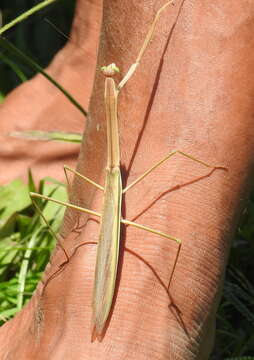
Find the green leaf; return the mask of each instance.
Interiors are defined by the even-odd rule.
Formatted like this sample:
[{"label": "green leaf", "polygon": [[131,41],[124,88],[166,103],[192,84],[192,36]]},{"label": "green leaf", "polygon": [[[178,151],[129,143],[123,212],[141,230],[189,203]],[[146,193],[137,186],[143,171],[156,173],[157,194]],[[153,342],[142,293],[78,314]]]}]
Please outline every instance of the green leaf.
[{"label": "green leaf", "polygon": [[28,172],[28,184],[29,192],[36,192],[36,186],[33,178],[31,169],[29,169]]},{"label": "green leaf", "polygon": [[1,214],[0,225],[1,228],[7,219],[14,214],[19,211],[21,211],[31,205],[31,200],[29,194],[28,187],[20,179],[16,179],[9,184],[4,186],[0,186],[0,200],[1,198],[0,207]]},{"label": "green leaf", "polygon": [[0,321],[6,322],[9,318],[15,315],[18,311],[19,310],[15,307],[12,308],[1,312],[0,313]]},{"label": "green leaf", "polygon": [[[60,205],[53,202],[48,201],[42,211],[44,216],[49,222],[53,219],[52,227],[55,232],[58,228],[59,228],[61,220],[63,216],[65,209],[64,207]],[[56,199],[62,201],[67,201],[67,195],[66,188],[59,186],[55,187],[57,186],[50,184],[45,184],[43,191],[43,194],[47,196],[51,196]],[[42,222],[44,226],[45,224],[42,218],[41,221]],[[56,214],[58,214],[57,216],[56,218]]]},{"label": "green leaf", "polygon": [[15,73],[21,81],[21,82],[25,82],[27,79],[26,75],[23,72],[20,68],[21,67],[17,66],[13,61],[12,62],[9,58],[2,54],[0,54],[0,60],[1,60],[11,68]]},{"label": "green leaf", "polygon": [[61,91],[76,108],[85,116],[87,116],[87,113],[79,103],[73,98],[69,92],[68,92],[55,80],[46,72],[43,69],[39,64],[27,55],[25,54],[6,39],[0,36],[0,46],[4,48],[6,50],[11,54],[17,58],[37,72],[41,73],[41,74],[49,80],[57,89]]},{"label": "green leaf", "polygon": [[0,104],[4,101],[5,97],[5,96],[0,90]]},{"label": "green leaf", "polygon": [[59,131],[49,131],[49,132],[33,130],[27,130],[29,131],[14,132],[10,133],[9,136],[14,137],[38,141],[38,140],[43,141],[60,141],[64,142],[81,143],[82,141],[82,134],[76,133],[67,133]]},{"label": "green leaf", "polygon": [[16,220],[17,216],[17,213],[15,213],[8,217],[7,218],[2,220],[0,218],[0,239],[3,238],[7,237],[13,233],[15,229]]},{"label": "green leaf", "polygon": [[17,214],[16,219],[17,232],[18,231],[20,233],[21,237],[26,235],[26,230],[28,229],[29,225],[31,222],[31,218],[29,216],[21,214]]}]

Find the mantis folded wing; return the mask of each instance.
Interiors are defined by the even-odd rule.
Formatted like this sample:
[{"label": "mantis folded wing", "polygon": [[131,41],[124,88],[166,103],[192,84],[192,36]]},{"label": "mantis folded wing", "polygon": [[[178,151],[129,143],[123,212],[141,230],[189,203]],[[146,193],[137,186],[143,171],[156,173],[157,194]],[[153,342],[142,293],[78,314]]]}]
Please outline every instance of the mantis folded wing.
[{"label": "mantis folded wing", "polygon": [[108,159],[107,164],[103,207],[100,227],[100,232],[97,251],[93,303],[93,316],[95,336],[101,334],[109,314],[114,294],[117,271],[118,263],[120,236],[121,210],[122,198],[122,184],[120,168],[120,154],[118,129],[117,108],[117,93],[114,80],[108,76],[105,82],[105,102],[106,108],[107,130]]},{"label": "mantis folded wing", "polygon": [[122,190],[122,184],[120,168],[120,155],[117,110],[118,95],[121,89],[134,73],[152,37],[158,20],[162,11],[167,7],[174,2],[169,0],[163,7],[159,9],[149,30],[135,63],[131,67],[120,83],[116,85],[112,77],[118,69],[114,64],[101,68],[106,77],[105,82],[105,100],[107,127],[107,162],[105,182],[104,187],[95,183],[78,172],[65,166],[65,171],[69,170],[91,184],[95,185],[99,189],[104,191],[104,196],[102,214],[68,203],[61,202],[35,193],[31,193],[32,197],[42,198],[47,199],[80,211],[100,217],[100,231],[97,252],[93,298],[93,320],[92,342],[96,339],[101,340],[103,336],[106,324],[112,305],[114,295],[118,264],[120,237],[120,228],[121,222],[159,235],[168,239],[173,240],[180,244],[180,240],[164,233],[122,218],[121,213],[122,197],[125,192],[140,181],[146,176],[159,166],[177,153],[210,168],[222,168],[220,167],[212,166],[190,155],[178,150],[172,151],[152,167],[126,188]]}]

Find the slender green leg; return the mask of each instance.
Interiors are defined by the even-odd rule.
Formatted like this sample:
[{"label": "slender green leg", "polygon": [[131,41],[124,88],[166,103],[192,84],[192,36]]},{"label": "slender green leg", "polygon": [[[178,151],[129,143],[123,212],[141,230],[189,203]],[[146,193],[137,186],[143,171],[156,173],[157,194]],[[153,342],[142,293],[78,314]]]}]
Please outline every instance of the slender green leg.
[{"label": "slender green leg", "polygon": [[[69,257],[66,252],[59,238],[54,232],[38,206],[33,199],[34,198],[40,198],[45,200],[54,202],[61,205],[71,208],[75,210],[90,214],[101,218],[101,214],[97,212],[84,208],[80,207],[76,205],[58,200],[48,197],[47,196],[35,193],[30,193],[33,202],[36,208],[44,220],[53,236],[55,237],[57,241],[59,241],[60,245],[64,252],[67,259],[69,261]],[[181,240],[170,235],[164,233],[160,231],[152,229],[146,226],[130,221],[126,219],[120,219],[123,224],[132,226],[149,232],[174,241],[178,243],[179,244],[181,244]]]},{"label": "slender green leg", "polygon": [[[162,159],[149,169],[123,190],[123,194],[132,187],[142,180],[154,170],[173,156],[179,154],[185,157],[203,165],[204,166],[209,168],[220,169],[226,169],[225,167],[219,166],[215,166],[207,163],[179,150],[174,150],[168,154]],[[98,217],[102,217],[100,213],[69,203],[60,201],[46,196],[35,193],[30,193],[32,198],[40,198],[57,203],[64,206],[71,208],[75,210],[90,214]],[[161,236],[175,241],[181,244],[181,240],[157,230],[152,229],[143,225],[124,219],[121,219],[121,222],[127,225],[133,226],[141,229]],[[75,174],[92,185],[96,187],[101,190],[105,189],[100,185],[67,166],[64,166],[64,170],[66,175],[67,181],[69,185],[67,170]],[[53,235],[58,241],[59,239],[53,231],[42,213],[34,201],[33,202]]]},{"label": "slender green leg", "polygon": [[[35,201],[30,192],[30,196],[33,204],[36,209],[44,221],[48,228],[48,229],[53,237],[57,240],[56,241],[59,245],[63,251],[65,255],[67,263],[69,260],[69,256],[64,247],[60,238],[53,230],[51,226],[46,218],[40,208]],[[44,198],[42,194],[42,198],[46,200],[48,200]],[[37,195],[39,195],[38,193]]]},{"label": "slender green leg", "polygon": [[75,170],[71,168],[66,165],[64,165],[64,170],[66,179],[67,179],[68,186],[69,188],[70,184],[67,173],[67,170],[78,176],[90,184],[94,186],[103,191],[104,191],[104,187],[96,183],[83,175]]},{"label": "slender green leg", "polygon": [[163,158],[149,169],[139,177],[133,182],[124,189],[123,188],[123,193],[124,193],[135,185],[143,179],[148,175],[154,170],[173,156],[177,154],[179,154],[200,164],[208,168],[221,169],[226,169],[225,167],[221,166],[216,166],[209,164],[190,155],[182,151],[178,150],[173,150],[175,151],[172,151]]},{"label": "slender green leg", "polygon": [[[209,164],[190,155],[182,151],[178,150],[173,150],[175,151],[172,151],[163,158],[144,173],[133,182],[124,189],[123,188],[123,193],[124,193],[142,180],[154,170],[173,156],[177,154],[179,154],[200,164],[208,168],[221,169],[227,169],[224,167],[220,166],[216,166]],[[161,236],[175,241],[180,244],[181,244],[181,240],[174,237],[166,234],[160,231],[155,230],[137,223],[122,219],[121,222],[127,225],[129,225]]]},{"label": "slender green leg", "polygon": [[[55,239],[59,242],[60,246],[64,252],[67,260],[69,259],[69,257],[61,243],[61,241],[57,235],[53,230],[45,217],[39,207],[34,200],[34,198],[40,198],[45,200],[54,202],[61,205],[83,212],[100,217],[102,215],[94,211],[84,208],[78,206],[70,203],[60,201],[53,198],[47,197],[47,196],[31,192],[30,191],[30,196],[34,205],[38,212],[41,216],[46,224],[49,230]],[[104,188],[98,184],[94,182],[88,178],[84,176],[75,170],[72,169],[65,165],[64,170],[68,186],[69,188],[70,184],[67,172],[67,170],[75,174],[96,187],[101,190],[104,190]]]},{"label": "slender green leg", "polygon": [[[46,196],[31,192],[30,195],[33,204],[40,215],[42,217],[50,232],[60,246],[64,253],[66,258],[66,261],[69,261],[69,256],[66,251],[61,241],[61,240],[53,230],[49,223],[34,199],[35,198],[40,198],[45,200],[50,201],[81,211],[97,216],[101,216],[95,212],[91,212],[87,209],[76,206],[75,205],[63,202],[50,198]],[[104,190],[104,188],[98,184],[69,167],[65,165],[64,166],[64,170],[68,188],[68,190],[70,186],[70,182],[68,177],[67,170],[71,172],[80,177],[92,185],[96,187],[101,190]]]},{"label": "slender green leg", "polygon": [[144,230],[155,234],[168,239],[173,240],[179,244],[181,244],[181,240],[172,236],[169,235],[157,230],[152,229],[148,227],[131,221],[125,219],[121,219],[121,222],[127,225],[128,225]]},{"label": "slender green leg", "polygon": [[[102,215],[94,211],[91,211],[85,208],[80,207],[70,203],[65,202],[36,193],[30,192],[30,196],[33,204],[40,215],[43,219],[52,235],[56,240],[62,250],[63,251],[66,258],[64,262],[60,265],[58,270],[51,275],[46,281],[43,288],[43,292],[44,292],[49,282],[60,272],[64,265],[68,263],[70,259],[70,257],[74,255],[74,252],[73,254],[69,255],[65,249],[65,248],[59,236],[55,233],[39,207],[34,199],[35,198],[40,198],[47,201],[51,201],[64,206],[83,212],[100,217]],[[86,180],[87,180],[87,179],[77,172],[67,167],[66,167],[68,171],[69,170],[76,174],[76,175],[80,176]],[[100,185],[96,184],[88,179],[89,184],[90,183],[101,189]],[[69,187],[69,180],[66,171],[65,172],[65,173],[68,185]]]},{"label": "slender green leg", "polygon": [[[80,207],[76,205],[58,200],[48,197],[47,196],[35,193],[30,193],[31,197],[34,198],[39,198],[57,203],[58,204],[71,208],[75,210],[90,214],[101,218],[101,214],[97,212],[84,208]],[[178,239],[172,236],[166,234],[160,231],[155,230],[150,228],[125,219],[121,219],[121,222],[126,225],[128,225],[139,228],[146,231],[162,236],[162,237],[176,241],[177,243],[181,243],[181,240]],[[46,220],[40,210],[38,210],[42,216],[46,223]],[[49,224],[47,223],[52,233],[53,232],[54,233]],[[54,236],[58,239],[55,233]],[[36,204],[36,208],[38,209],[38,207]]]},{"label": "slender green leg", "polygon": [[65,249],[65,248],[59,236],[55,233],[47,220],[39,207],[34,199],[35,198],[40,198],[47,201],[51,201],[64,206],[83,212],[100,217],[102,215],[98,213],[84,208],[82,208],[73,204],[65,202],[36,193],[30,192],[30,196],[33,204],[42,218],[46,224],[50,232],[57,242],[64,253],[66,260],[60,265],[58,270],[49,277],[44,285],[43,292],[44,292],[48,284],[56,275],[56,274],[60,272],[63,266],[69,262],[70,258],[73,254],[69,255]]},{"label": "slender green leg", "polygon": [[98,216],[96,217],[101,217],[101,214],[97,212],[84,208],[78,206],[74,204],[61,201],[53,198],[47,197],[47,196],[36,193],[30,192],[30,196],[33,198],[39,198],[57,203],[58,204],[68,207],[75,210],[90,214],[91,215]]},{"label": "slender green leg", "polygon": [[[97,216],[102,216],[98,213],[85,208],[82,208],[73,204],[65,202],[60,201],[53,198],[47,197],[47,196],[31,192],[30,191],[30,196],[34,205],[48,227],[50,232],[54,236],[57,241],[60,241],[57,235],[52,229],[50,225],[40,209],[36,203],[33,198],[40,198],[45,200],[54,202],[67,207],[80,211]],[[69,188],[70,184],[68,176],[67,171],[67,170],[75,174],[83,179],[101,190],[104,190],[104,188],[98,184],[94,182],[88,178],[84,176],[75,170],[65,165],[64,164],[64,169],[65,175],[67,182]]]}]

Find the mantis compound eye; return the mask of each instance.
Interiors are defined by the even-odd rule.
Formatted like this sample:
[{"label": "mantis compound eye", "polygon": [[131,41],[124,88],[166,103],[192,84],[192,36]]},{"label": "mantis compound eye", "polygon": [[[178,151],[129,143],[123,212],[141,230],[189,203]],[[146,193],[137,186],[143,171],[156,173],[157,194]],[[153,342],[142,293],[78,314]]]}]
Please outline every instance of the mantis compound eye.
[{"label": "mantis compound eye", "polygon": [[117,72],[118,74],[120,70],[119,69],[116,65],[117,64],[114,63],[110,64],[111,65],[101,67],[101,70],[103,74],[104,75],[108,77],[114,76]]}]

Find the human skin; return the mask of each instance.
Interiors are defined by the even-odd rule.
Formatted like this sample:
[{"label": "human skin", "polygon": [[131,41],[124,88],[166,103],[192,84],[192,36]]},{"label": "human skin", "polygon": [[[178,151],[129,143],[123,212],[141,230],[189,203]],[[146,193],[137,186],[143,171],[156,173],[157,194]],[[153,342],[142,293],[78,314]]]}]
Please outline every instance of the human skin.
[{"label": "human skin", "polygon": [[[113,310],[102,343],[91,342],[91,305],[96,249],[94,243],[98,238],[98,223],[91,218],[68,210],[62,230],[64,247],[71,256],[70,260],[43,290],[43,284],[39,286],[30,303],[11,321],[1,328],[0,335],[0,354],[2,359],[132,359],[181,360],[208,359],[213,345],[215,320],[231,238],[236,226],[238,217],[249,191],[253,164],[253,103],[254,79],[252,72],[254,61],[253,17],[254,7],[252,1],[228,2],[201,0],[187,0],[181,5],[178,1],[161,16],[155,36],[136,73],[119,96],[119,113],[122,165],[124,182],[130,183],[172,149],[180,149],[209,163],[224,166],[227,170],[218,169],[209,175],[209,169],[177,155],[151,174],[126,194],[123,209],[123,216],[182,239],[182,245],[170,284],[171,301],[162,283],[167,286],[175,263],[178,247],[174,242],[129,227],[123,230],[119,277]],[[104,0],[104,13],[98,62],[98,67],[116,61],[123,75],[135,59],[155,12],[164,3],[158,0],[153,2],[126,0],[115,2]],[[103,76],[97,71],[89,111],[90,115],[78,163],[78,170],[103,185],[106,154],[105,118],[103,99]],[[72,201],[98,211],[101,207],[101,194],[79,179],[75,179],[71,195]],[[63,251],[58,246],[44,275],[44,281],[57,270],[64,260]],[[125,251],[124,247],[135,252]]]}]

